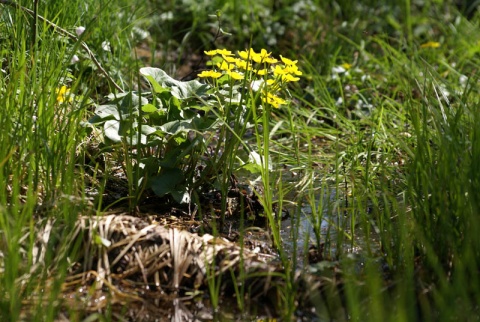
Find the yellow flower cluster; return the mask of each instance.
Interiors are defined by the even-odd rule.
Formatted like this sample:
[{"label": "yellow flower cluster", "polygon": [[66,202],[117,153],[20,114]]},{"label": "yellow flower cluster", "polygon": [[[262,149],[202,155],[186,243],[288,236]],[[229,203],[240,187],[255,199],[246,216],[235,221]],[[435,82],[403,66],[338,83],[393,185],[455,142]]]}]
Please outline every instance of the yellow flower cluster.
[{"label": "yellow flower cluster", "polygon": [[256,90],[261,88],[262,92],[261,98],[263,102],[271,105],[276,108],[287,103],[286,101],[277,95],[283,84],[290,82],[294,82],[299,81],[299,77],[302,73],[297,66],[297,60],[291,60],[280,55],[280,61],[272,56],[264,48],[258,53],[251,48],[249,50],[239,51],[235,56],[231,51],[224,49],[205,51],[205,55],[220,57],[213,70],[206,70],[196,75],[201,78],[210,78],[217,79],[227,74],[234,81],[246,79],[249,83],[251,88]]},{"label": "yellow flower cluster", "polygon": [[63,103],[66,101],[70,102],[72,101],[72,97],[70,95],[70,91],[64,84],[59,90],[57,87],[56,91],[57,97],[56,99],[58,103]]},{"label": "yellow flower cluster", "polygon": [[438,48],[440,47],[440,43],[439,42],[429,41],[428,42],[421,45],[420,44],[420,48]]}]

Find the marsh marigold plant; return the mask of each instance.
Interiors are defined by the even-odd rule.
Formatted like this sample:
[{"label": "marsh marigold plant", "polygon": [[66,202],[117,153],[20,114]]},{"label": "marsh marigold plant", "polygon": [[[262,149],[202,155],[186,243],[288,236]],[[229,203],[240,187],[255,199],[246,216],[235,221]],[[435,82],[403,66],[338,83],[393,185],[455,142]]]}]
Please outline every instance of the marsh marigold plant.
[{"label": "marsh marigold plant", "polygon": [[281,55],[279,59],[273,58],[271,54],[264,49],[257,53],[251,47],[249,50],[239,51],[235,54],[228,50],[224,49],[219,49],[208,51],[204,53],[212,58],[212,69],[203,71],[196,76],[202,78],[208,78],[212,79],[214,83],[219,79],[224,77],[230,79],[231,82],[242,82],[256,92],[260,90],[260,96],[262,103],[278,108],[288,102],[280,96],[282,90],[287,83],[299,81],[302,72],[297,67],[297,60],[292,60]]}]

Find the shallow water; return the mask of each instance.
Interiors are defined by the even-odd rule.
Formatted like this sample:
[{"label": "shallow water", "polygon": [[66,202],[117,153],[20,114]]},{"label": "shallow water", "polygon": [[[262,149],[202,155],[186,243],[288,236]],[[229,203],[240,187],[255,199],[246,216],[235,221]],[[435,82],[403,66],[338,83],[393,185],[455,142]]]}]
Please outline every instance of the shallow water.
[{"label": "shallow water", "polygon": [[[352,221],[352,217],[347,210],[341,210],[344,203],[335,192],[331,190],[330,194],[324,194],[323,209],[320,209],[321,203],[317,201],[315,207],[316,211],[313,210],[311,205],[305,200],[303,204],[295,210],[293,208],[291,217],[282,223],[281,234],[283,245],[287,253],[298,258],[305,258],[304,254],[312,248],[321,245],[322,249],[323,259],[328,260],[337,260],[343,255],[363,257],[369,252],[370,254],[379,252],[380,247],[376,235],[373,231],[367,235],[362,227],[357,224],[357,219]],[[314,227],[315,222],[320,223],[319,228],[319,234],[320,240],[318,243]],[[297,268],[304,268],[305,266],[303,261],[297,260]]]}]

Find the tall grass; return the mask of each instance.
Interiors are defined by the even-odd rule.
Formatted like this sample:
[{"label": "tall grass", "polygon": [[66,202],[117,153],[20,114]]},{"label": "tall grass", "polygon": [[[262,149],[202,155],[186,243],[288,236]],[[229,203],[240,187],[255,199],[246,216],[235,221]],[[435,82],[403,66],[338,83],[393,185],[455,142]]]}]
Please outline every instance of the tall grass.
[{"label": "tall grass", "polygon": [[[70,62],[74,54],[88,56],[83,52],[78,54],[79,46],[60,34],[44,20],[37,19],[16,5],[32,10],[32,2],[18,1],[15,5],[0,3],[0,60],[1,64],[0,81],[0,143],[0,252],[2,259],[0,274],[0,315],[3,320],[16,321],[23,319],[34,320],[54,320],[60,307],[58,299],[69,262],[75,258],[75,244],[71,244],[69,237],[78,215],[88,213],[91,204],[85,195],[84,168],[84,148],[88,130],[81,125],[88,113],[89,97],[94,89],[85,87],[83,82],[88,82],[88,71],[83,64],[73,66]],[[91,28],[103,28],[106,33],[109,29],[101,23],[102,15],[94,23],[92,17],[102,5],[98,3],[75,3],[58,1],[50,4],[38,3],[38,14],[71,31],[76,27],[87,22]],[[62,85],[69,90],[64,96],[60,96]]]},{"label": "tall grass", "polygon": [[[411,106],[412,123],[417,138],[415,152],[408,179],[408,193],[412,206],[412,213],[415,224],[414,231],[417,236],[414,251],[419,257],[424,270],[428,272],[431,283],[437,285],[432,291],[435,304],[423,303],[428,310],[430,304],[434,307],[432,317],[441,316],[464,319],[478,313],[479,290],[477,285],[479,244],[478,236],[479,220],[477,211],[479,202],[475,194],[478,183],[478,174],[474,173],[478,166],[475,161],[478,157],[476,143],[478,135],[478,126],[475,122],[479,111],[478,104],[470,84],[465,86],[456,103],[438,93],[446,89],[439,87],[438,76],[432,71],[432,79],[420,89],[426,96],[436,98],[422,104]],[[455,90],[454,86],[447,86],[447,90]]]},{"label": "tall grass", "polygon": [[[56,92],[66,81],[66,72],[61,67],[69,56],[65,45],[58,41],[56,35],[39,25],[35,39],[27,26],[31,24],[31,17],[19,10],[2,8],[3,30],[14,36],[2,43],[2,51],[1,58],[4,63],[2,72],[1,125],[2,130],[0,135],[2,160],[1,165],[1,211],[2,251],[4,258],[4,264],[1,282],[2,314],[6,320],[19,320],[23,300],[35,294],[41,302],[45,296],[50,304],[44,309],[47,315],[53,316],[53,299],[60,289],[58,283],[48,294],[40,295],[38,291],[46,274],[46,268],[53,263],[55,250],[48,248],[46,254],[36,257],[33,252],[35,247],[45,248],[43,236],[37,236],[33,227],[37,225],[43,226],[47,225],[47,218],[54,218],[67,227],[67,232],[78,211],[77,201],[81,199],[83,185],[75,171],[77,146],[83,138],[78,126],[83,114],[82,109],[75,109],[71,104],[59,104]],[[60,242],[64,236],[59,235]]]},{"label": "tall grass", "polygon": [[[338,137],[343,144],[340,163],[335,166],[335,172],[340,174],[335,180],[339,188],[344,180],[349,187],[347,193],[350,202],[346,212],[350,218],[357,216],[358,220],[353,220],[349,232],[353,237],[355,224],[365,232],[365,253],[367,257],[360,276],[350,262],[345,260],[344,271],[347,306],[352,317],[362,320],[401,320],[478,319],[478,298],[480,291],[477,283],[478,267],[478,218],[478,198],[470,193],[477,183],[476,158],[478,101],[475,96],[477,77],[461,67],[457,69],[451,66],[479,66],[470,54],[448,55],[448,49],[456,48],[465,36],[471,33],[471,24],[457,22],[454,33],[437,25],[437,32],[444,34],[442,49],[419,48],[420,43],[413,43],[406,50],[381,37],[372,38],[365,46],[351,42],[359,52],[359,67],[365,71],[365,66],[374,61],[381,66],[381,71],[370,75],[370,80],[364,84],[355,83],[354,75],[341,80],[337,90],[333,86],[328,93],[313,85],[310,91],[320,93],[324,98],[314,95],[312,106],[322,105],[320,112],[345,131]],[[367,96],[371,88],[375,88],[376,97],[370,97],[375,106],[366,117],[355,118],[345,117],[344,105],[334,104],[329,97],[333,91],[345,99],[345,85],[355,85]],[[375,261],[369,246],[375,236],[379,237],[380,259]],[[459,83],[461,74],[469,75],[469,83]],[[313,80],[317,78],[315,71],[311,69]]]},{"label": "tall grass", "polygon": [[[478,259],[478,199],[471,194],[478,181],[476,171],[478,100],[475,96],[477,77],[469,72],[479,64],[468,49],[467,41],[476,27],[458,16],[453,28],[447,29],[436,21],[430,22],[436,34],[423,33],[418,39],[412,38],[412,28],[426,22],[422,16],[412,14],[405,29],[396,29],[394,34],[402,35],[397,39],[383,36],[356,38],[339,26],[326,33],[327,42],[303,63],[311,81],[304,92],[296,92],[306,108],[299,105],[294,112],[298,129],[295,133],[298,144],[309,148],[300,155],[300,162],[307,170],[314,159],[322,168],[313,169],[316,177],[335,186],[338,198],[346,198],[342,214],[346,215],[349,225],[336,227],[346,233],[337,235],[337,243],[363,248],[360,272],[345,248],[340,248],[334,257],[338,259],[343,272],[345,290],[339,294],[339,303],[345,301],[350,318],[362,320],[398,320],[477,319],[479,313],[477,304],[480,291],[477,283]],[[360,82],[353,69],[336,80],[329,76],[331,68],[351,59],[347,53],[356,51],[355,66],[361,69],[365,79]],[[323,217],[332,215],[331,209],[327,213],[314,210],[323,204],[311,203],[314,231]],[[330,143],[319,147],[313,156],[311,143],[314,136],[326,138]],[[373,105],[364,114],[353,105],[359,98]],[[324,186],[321,182],[313,186],[306,185],[301,188],[311,197]],[[438,49],[419,46],[433,38],[445,40]],[[298,165],[298,160],[279,155],[278,161]],[[342,56],[328,45],[330,41],[342,47]],[[316,233],[315,238],[327,242],[329,237]],[[469,76],[467,84],[462,73]],[[413,4],[405,2],[408,9]],[[459,51],[459,44],[465,51]]]}]

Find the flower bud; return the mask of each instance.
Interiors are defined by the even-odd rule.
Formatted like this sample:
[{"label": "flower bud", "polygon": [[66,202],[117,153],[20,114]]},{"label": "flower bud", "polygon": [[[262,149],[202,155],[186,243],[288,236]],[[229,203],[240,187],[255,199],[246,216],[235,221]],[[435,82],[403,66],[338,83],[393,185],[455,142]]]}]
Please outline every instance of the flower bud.
[{"label": "flower bud", "polygon": [[79,57],[77,55],[73,55],[71,59],[70,63],[73,64],[77,63],[79,61]]},{"label": "flower bud", "polygon": [[80,26],[76,28],[75,31],[78,37],[79,36],[84,32],[86,28],[82,26]]}]

